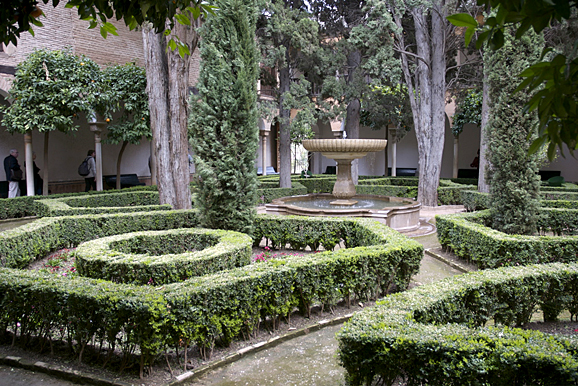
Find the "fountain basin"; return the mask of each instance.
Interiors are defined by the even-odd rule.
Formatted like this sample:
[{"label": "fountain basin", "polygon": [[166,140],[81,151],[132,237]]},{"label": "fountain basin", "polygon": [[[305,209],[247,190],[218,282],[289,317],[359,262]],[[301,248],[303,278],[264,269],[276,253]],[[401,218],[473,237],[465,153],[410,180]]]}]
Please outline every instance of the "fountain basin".
[{"label": "fountain basin", "polygon": [[265,205],[267,213],[276,214],[311,216],[350,217],[368,217],[373,218],[399,231],[412,231],[419,228],[419,215],[421,204],[415,201],[405,198],[375,195],[357,195],[352,198],[358,202],[353,205],[333,205],[329,203],[336,198],[331,194],[326,193],[322,194],[312,194],[286,197],[275,199],[269,204]]}]

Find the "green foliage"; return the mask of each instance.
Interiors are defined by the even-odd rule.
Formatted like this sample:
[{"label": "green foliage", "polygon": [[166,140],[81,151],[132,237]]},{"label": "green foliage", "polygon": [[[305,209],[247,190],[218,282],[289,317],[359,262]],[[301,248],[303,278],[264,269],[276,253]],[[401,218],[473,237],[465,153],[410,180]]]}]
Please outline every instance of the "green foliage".
[{"label": "green foliage", "polygon": [[453,118],[453,123],[452,132],[454,136],[458,137],[463,130],[464,125],[469,123],[481,126],[482,98],[483,100],[482,92],[474,90],[470,90],[464,99],[460,101],[456,109],[456,112]]},{"label": "green foliage", "polygon": [[[578,236],[538,236],[510,235],[493,229],[487,226],[492,221],[488,210],[469,213],[441,216],[436,216],[436,223],[439,241],[441,245],[452,250],[456,255],[474,263],[480,268],[495,268],[503,266],[522,265],[557,262],[565,263],[578,261]],[[541,210],[541,215],[537,223],[543,232],[549,232],[569,234],[575,234],[578,228],[577,209],[546,209]]]},{"label": "green foliage", "polygon": [[260,182],[260,187],[257,189],[258,203],[261,204],[269,203],[273,200],[277,198],[286,197],[294,195],[303,195],[308,193],[306,187],[301,184],[297,182],[292,182],[292,188],[280,188],[278,181],[265,184],[267,183]]},{"label": "green foliage", "polygon": [[18,64],[16,76],[9,93],[9,98],[13,99],[13,103],[7,106],[0,106],[0,110],[5,114],[1,122],[10,132],[24,133],[31,130],[37,130],[41,132],[57,130],[64,132],[75,131],[79,127],[75,122],[80,112],[88,113],[94,111],[102,113],[110,108],[111,95],[107,82],[103,80],[99,66],[86,56],[75,56],[69,48],[58,51],[38,50],[34,51],[23,61]]},{"label": "green foliage", "polygon": [[222,11],[204,25],[201,40],[201,51],[202,65],[198,81],[199,97],[192,96],[189,129],[197,173],[197,193],[195,205],[199,210],[203,227],[235,230],[251,234],[255,208],[257,183],[254,165],[254,160],[258,145],[258,132],[256,102],[256,88],[258,72],[258,57],[254,38],[256,10],[252,4],[246,5],[241,0],[232,0],[221,3]]},{"label": "green foliage", "polygon": [[146,91],[146,73],[144,68],[138,66],[134,63],[127,63],[123,65],[116,65],[108,67],[103,70],[103,76],[109,84],[116,97],[116,110],[122,108],[122,114],[118,123],[114,121],[107,126],[107,143],[117,144],[125,141],[131,144],[138,145],[143,136],[150,140],[152,136],[150,125],[148,98]]},{"label": "green foliage", "polygon": [[511,234],[533,234],[536,228],[536,216],[539,205],[539,194],[540,180],[537,173],[539,167],[537,154],[529,155],[529,148],[535,132],[536,115],[523,110],[527,96],[523,93],[512,94],[518,83],[511,80],[511,73],[518,73],[528,65],[538,61],[540,51],[543,46],[543,38],[535,35],[529,35],[515,41],[509,30],[502,50],[486,53],[484,60],[491,99],[490,106],[490,117],[486,129],[488,133],[489,163],[495,166],[489,170],[489,179],[491,199],[492,228]]},{"label": "green foliage", "polygon": [[160,230],[198,226],[198,217],[195,211],[152,211],[146,212],[67,216],[59,217],[47,217],[14,229],[3,232],[0,236],[0,262],[3,267],[23,268],[36,259],[42,258],[49,253],[64,248],[76,247],[83,242],[102,237],[131,232],[151,230]]},{"label": "green foliage", "polygon": [[[273,319],[290,314],[298,304],[306,314],[314,301],[331,306],[340,299],[354,295],[361,299],[377,296],[392,290],[406,288],[412,275],[418,271],[424,248],[418,243],[381,224],[369,219],[334,219],[275,216],[258,216],[255,239],[285,233],[296,243],[298,234],[311,245],[334,245],[341,237],[352,248],[303,256],[290,256],[272,261],[235,268],[162,286],[120,284],[81,276],[69,277],[0,267],[0,330],[33,335],[53,329],[74,338],[74,345],[81,345],[94,339],[97,344],[113,345],[124,352],[140,352],[144,362],[152,361],[155,355],[170,347],[176,348],[183,341],[192,342],[202,350],[212,348],[216,340],[228,342],[242,334],[251,334],[257,329],[259,320]],[[167,211],[160,212],[45,218],[17,229],[0,234],[0,258],[4,266],[21,267],[51,251],[112,235],[136,231],[188,228],[198,225],[198,220],[194,211]],[[113,242],[107,253],[111,259],[114,247],[120,249],[118,253],[150,251],[157,254],[154,238],[159,234],[149,233],[136,240],[131,236],[119,236],[103,242]],[[168,251],[182,251],[185,247],[181,236],[197,231],[168,231]],[[247,236],[216,231],[198,231],[234,237],[234,245],[242,244],[243,255],[247,246]],[[79,248],[82,252],[98,254],[95,250],[101,240],[97,240]],[[211,240],[200,240],[201,247]]]},{"label": "green foliage", "polygon": [[[560,53],[551,56],[550,60],[537,64],[529,65],[520,75],[526,78],[516,91],[527,89],[534,94],[527,101],[526,107],[532,111],[536,111],[539,117],[539,135],[534,141],[530,150],[535,153],[548,141],[548,159],[554,160],[556,147],[563,153],[562,144],[566,144],[572,154],[578,145],[578,131],[575,124],[577,119],[576,98],[578,61],[575,50],[570,53]],[[559,22],[571,19],[576,10],[577,2],[561,0],[555,1],[488,0],[481,0],[478,5],[490,6],[495,10],[494,14],[485,20],[476,43],[477,49],[486,44],[494,51],[504,46],[505,38],[508,34],[507,28],[515,28],[515,39],[521,39],[528,35],[531,26],[536,33],[540,33],[546,28],[551,26],[554,20]],[[466,27],[466,45],[479,26],[477,21],[471,16],[466,14],[457,14],[447,18],[455,25]],[[543,58],[552,49],[546,49],[542,54]]]},{"label": "green foliage", "polygon": [[123,191],[123,193],[113,194],[100,194],[84,195],[76,197],[66,197],[50,199],[42,199],[35,201],[36,209],[36,215],[41,217],[54,216],[65,216],[85,214],[111,213],[124,212],[137,212],[147,210],[171,210],[170,205],[159,205],[159,192],[143,191],[133,191],[129,192]]},{"label": "green foliage", "polygon": [[77,270],[80,275],[120,283],[147,285],[160,285],[184,281],[191,277],[213,274],[225,269],[229,269],[249,264],[252,251],[252,240],[249,236],[237,232],[194,228],[162,231],[130,233],[103,238],[84,243],[76,249],[75,253]]},{"label": "green foliage", "polygon": [[408,95],[407,87],[401,83],[394,87],[386,86],[375,86],[363,96],[360,122],[363,126],[378,130],[393,124],[397,129],[395,137],[395,141],[400,141],[409,132],[413,126],[413,117]]},{"label": "green foliage", "polygon": [[[509,386],[507,385],[578,385],[578,348],[576,340],[535,331],[510,328],[528,323],[533,312],[538,307],[553,319],[565,308],[575,315],[578,302],[578,266],[574,264],[550,264],[490,270],[457,276],[387,297],[376,306],[356,313],[338,334],[340,363],[346,368],[348,385],[392,385],[400,380],[405,384]],[[496,323],[496,327],[483,327],[491,318]]]},{"label": "green foliage", "polygon": [[[0,199],[0,220],[32,216],[38,216],[38,208],[36,201],[46,198],[42,196],[20,196],[12,199]],[[51,199],[66,197],[71,197],[84,195],[103,194],[103,192],[93,191],[88,192],[56,194],[50,196]],[[128,191],[145,191],[156,190],[156,186],[140,186],[122,190],[122,194]],[[120,191],[107,191],[106,194],[111,194],[120,193]]]}]

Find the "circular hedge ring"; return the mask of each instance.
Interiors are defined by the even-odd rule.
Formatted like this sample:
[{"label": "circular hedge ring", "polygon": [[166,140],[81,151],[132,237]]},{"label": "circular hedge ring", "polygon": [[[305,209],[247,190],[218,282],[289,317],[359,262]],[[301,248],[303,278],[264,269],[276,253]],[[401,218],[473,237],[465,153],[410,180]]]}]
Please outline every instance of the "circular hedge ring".
[{"label": "circular hedge ring", "polygon": [[75,254],[78,273],[83,276],[108,280],[119,283],[160,285],[182,281],[194,276],[200,276],[215,273],[223,270],[250,264],[252,249],[252,239],[247,235],[238,232],[194,228],[163,231],[136,232],[112,236],[94,240],[81,244],[77,249]]}]

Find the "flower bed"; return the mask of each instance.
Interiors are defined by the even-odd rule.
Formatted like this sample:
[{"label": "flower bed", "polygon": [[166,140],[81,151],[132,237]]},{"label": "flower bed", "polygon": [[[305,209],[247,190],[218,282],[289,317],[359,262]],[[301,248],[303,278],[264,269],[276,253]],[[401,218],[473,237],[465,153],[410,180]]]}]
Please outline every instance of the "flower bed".
[{"label": "flower bed", "polygon": [[[408,385],[570,385],[578,384],[578,344],[576,340],[508,327],[527,323],[537,306],[542,309],[547,319],[553,319],[563,310],[570,310],[572,314],[578,313],[578,264],[548,264],[490,270],[458,276],[387,297],[375,307],[358,312],[338,334],[340,362],[347,370],[348,385],[392,385],[396,380]],[[482,327],[492,318],[497,327]]]}]

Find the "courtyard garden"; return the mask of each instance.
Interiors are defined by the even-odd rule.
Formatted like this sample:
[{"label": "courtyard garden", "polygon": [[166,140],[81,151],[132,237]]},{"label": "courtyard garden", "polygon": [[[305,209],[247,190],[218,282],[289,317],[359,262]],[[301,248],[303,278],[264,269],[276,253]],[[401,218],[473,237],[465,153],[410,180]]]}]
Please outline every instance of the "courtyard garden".
[{"label": "courtyard garden", "polygon": [[[345,385],[552,385],[578,385],[578,328],[561,335],[555,325],[578,320],[578,185],[558,179],[556,185],[540,181],[539,168],[577,150],[576,99],[576,3],[538,1],[514,6],[505,1],[479,0],[487,9],[469,2],[419,1],[305,2],[218,0],[210,3],[175,0],[168,6],[147,0],[98,2],[73,0],[66,2],[105,37],[116,32],[111,17],[124,22],[128,29],[142,28],[144,65],[102,66],[68,48],[60,51],[35,50],[17,65],[6,104],[0,106],[3,127],[25,137],[28,192],[37,191],[32,179],[32,130],[45,133],[45,195],[0,199],[0,255],[0,349],[7,353],[21,352],[36,358],[35,369],[48,357],[97,375],[101,368],[127,382],[153,385],[184,383],[217,357],[221,366],[241,358],[247,352],[272,347],[292,337],[339,324],[335,351]],[[466,264],[472,270],[423,285],[414,279],[426,266],[423,243],[369,217],[263,215],[263,207],[278,198],[332,192],[331,205],[353,206],[362,195],[415,200],[414,209],[433,210],[453,205],[458,213],[417,220],[415,228],[437,229],[436,242],[456,269]],[[117,158],[116,189],[102,191],[101,169],[95,192],[48,195],[48,134],[52,131],[73,132],[81,115],[95,133],[95,148],[101,163],[100,133],[108,123],[109,143],[124,143]],[[392,173],[396,171],[396,144],[414,130],[417,177],[388,177],[387,155],[382,175],[363,176],[355,159],[383,149],[387,141],[374,139],[366,148],[360,145],[373,129],[384,129],[393,151]],[[451,131],[457,173],[459,137],[469,123],[479,129],[479,152],[473,164],[477,178],[441,178],[446,132]],[[151,139],[149,167],[152,185],[121,189],[121,155],[129,143],[137,144],[143,137]],[[308,170],[297,171],[297,146],[323,132],[322,125],[334,136],[319,153],[338,162],[337,175],[314,175]],[[16,46],[20,33],[42,25],[29,7],[10,0],[10,11],[2,13],[2,42]],[[257,177],[256,164],[267,167],[266,137],[274,132],[279,175]],[[193,86],[188,73],[198,44],[200,63]],[[14,168],[4,161],[9,187],[14,192]],[[451,104],[456,110],[454,122],[445,114]],[[95,376],[85,381],[106,384]]]}]

